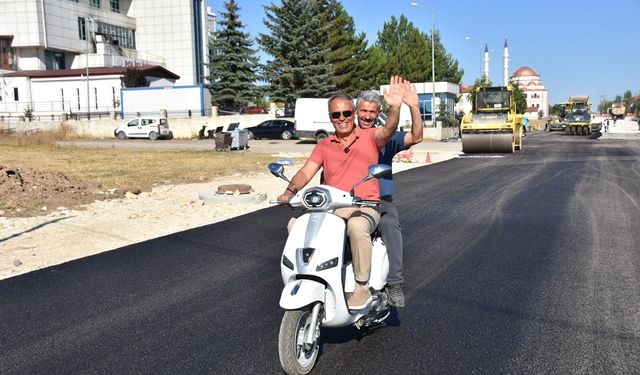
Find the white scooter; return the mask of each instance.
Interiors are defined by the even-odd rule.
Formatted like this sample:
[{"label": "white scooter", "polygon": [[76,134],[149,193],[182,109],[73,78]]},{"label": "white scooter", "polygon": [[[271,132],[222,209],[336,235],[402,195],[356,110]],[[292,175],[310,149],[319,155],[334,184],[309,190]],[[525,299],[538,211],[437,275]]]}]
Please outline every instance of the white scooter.
[{"label": "white scooter", "polygon": [[[389,166],[379,164],[369,167],[369,176],[354,185],[350,193],[325,185],[311,187],[292,196],[288,202],[271,201],[271,203],[287,203],[293,208],[303,208],[306,212],[296,220],[291,229],[281,259],[281,275],[285,285],[280,298],[280,305],[285,311],[279,331],[279,356],[282,367],[287,374],[308,374],[312,369],[319,353],[320,327],[342,327],[354,324],[359,329],[380,323],[390,315],[389,297],[384,290],[389,266],[386,248],[379,235],[373,235],[372,261],[369,284],[373,299],[364,309],[350,311],[346,301],[355,288],[355,281],[349,243],[346,233],[346,221],[333,213],[336,208],[356,206],[375,206],[378,202],[364,201],[354,195],[355,186],[390,172]],[[284,165],[290,161],[279,161],[268,166],[272,174],[289,182],[284,173]]]}]

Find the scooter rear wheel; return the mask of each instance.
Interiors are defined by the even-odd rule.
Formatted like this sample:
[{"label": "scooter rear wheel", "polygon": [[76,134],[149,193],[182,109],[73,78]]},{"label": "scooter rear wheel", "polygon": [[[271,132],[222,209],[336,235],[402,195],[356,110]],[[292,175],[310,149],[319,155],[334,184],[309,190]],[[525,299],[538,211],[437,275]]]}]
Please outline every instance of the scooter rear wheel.
[{"label": "scooter rear wheel", "polygon": [[311,310],[308,308],[298,310],[294,310],[286,311],[282,320],[279,333],[279,342],[278,346],[281,365],[284,371],[288,374],[308,374],[312,369],[315,364],[319,351],[319,341],[316,337],[311,347],[306,347],[304,341],[308,330],[317,328],[310,326],[311,322]]}]

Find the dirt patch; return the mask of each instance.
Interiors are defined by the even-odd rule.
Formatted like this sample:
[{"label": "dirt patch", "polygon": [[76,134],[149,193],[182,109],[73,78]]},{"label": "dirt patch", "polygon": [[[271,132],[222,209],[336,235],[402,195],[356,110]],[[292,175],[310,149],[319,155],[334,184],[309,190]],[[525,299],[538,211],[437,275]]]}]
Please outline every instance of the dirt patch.
[{"label": "dirt patch", "polygon": [[88,203],[112,197],[119,197],[116,193],[106,193],[101,191],[98,186],[93,186],[87,183],[70,177],[61,172],[47,171],[41,171],[26,167],[0,166],[0,195],[2,199],[0,206],[4,216],[11,217],[22,217],[47,214],[52,211],[65,208],[75,208]]}]

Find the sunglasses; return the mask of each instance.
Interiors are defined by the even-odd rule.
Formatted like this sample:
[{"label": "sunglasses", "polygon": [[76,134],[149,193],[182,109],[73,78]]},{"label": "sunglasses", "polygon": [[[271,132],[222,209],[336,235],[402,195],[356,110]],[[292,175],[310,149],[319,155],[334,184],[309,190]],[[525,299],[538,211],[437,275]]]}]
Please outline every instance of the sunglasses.
[{"label": "sunglasses", "polygon": [[330,113],[330,117],[333,119],[338,119],[342,116],[341,115],[347,118],[351,117],[353,115],[353,111],[351,110],[346,110],[346,111],[339,112],[341,111],[332,112]]}]

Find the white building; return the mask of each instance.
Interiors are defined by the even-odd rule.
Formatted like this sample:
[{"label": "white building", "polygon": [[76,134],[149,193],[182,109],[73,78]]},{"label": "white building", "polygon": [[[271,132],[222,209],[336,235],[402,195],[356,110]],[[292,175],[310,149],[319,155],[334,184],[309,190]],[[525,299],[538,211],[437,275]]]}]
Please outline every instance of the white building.
[{"label": "white building", "polygon": [[[62,113],[86,115],[88,101],[90,105],[89,112],[100,116],[119,111],[121,100],[121,78],[126,71],[126,67],[105,67],[101,68],[89,68],[90,83],[87,87],[86,69],[42,70],[20,71],[6,74],[0,78],[0,116],[14,117],[22,115],[27,107],[39,115],[58,115]],[[151,88],[172,86],[179,77],[161,66],[151,66],[147,65],[138,68],[145,76]]]},{"label": "white building", "polygon": [[[146,74],[152,86],[167,85],[202,85],[206,80],[205,65],[208,61],[208,39],[216,18],[207,6],[206,0],[0,0],[0,107],[12,104],[18,107],[38,108],[40,99],[46,102],[73,103],[73,107],[86,107],[81,112],[92,110],[106,103],[112,104],[119,95],[119,78],[126,67],[146,67],[161,75]],[[47,89],[42,95],[36,86],[43,87],[44,81],[60,83],[54,94]],[[104,74],[106,68],[120,68],[108,74]],[[38,73],[46,70],[46,78]],[[88,72],[90,84],[86,84]]]},{"label": "white building", "polygon": [[[421,82],[413,84],[418,94],[420,111],[424,122],[433,126],[432,115],[432,97],[435,92],[435,97],[434,103],[436,118],[442,105],[451,116],[453,116],[456,104],[456,98],[460,91],[459,85],[448,82],[435,82],[435,85],[430,82]],[[404,129],[409,129],[411,125],[411,115],[408,107],[404,103],[401,108],[399,128]],[[390,87],[389,85],[382,85],[379,92],[382,93]]]},{"label": "white building", "polygon": [[517,69],[511,76],[511,82],[518,84],[518,85],[525,95],[527,103],[527,109],[525,113],[525,116],[530,119],[537,119],[539,111],[543,111],[543,118],[549,115],[549,92],[545,89],[544,84],[540,77],[532,68],[524,66]]},{"label": "white building", "polygon": [[179,84],[191,85],[204,83],[205,65],[208,61],[208,37],[215,15],[208,10],[205,0],[2,0],[0,4],[0,70],[46,70],[76,68],[83,68],[87,61],[85,54],[89,50],[89,64],[93,67],[122,66],[141,64],[160,65],[180,76]]}]

